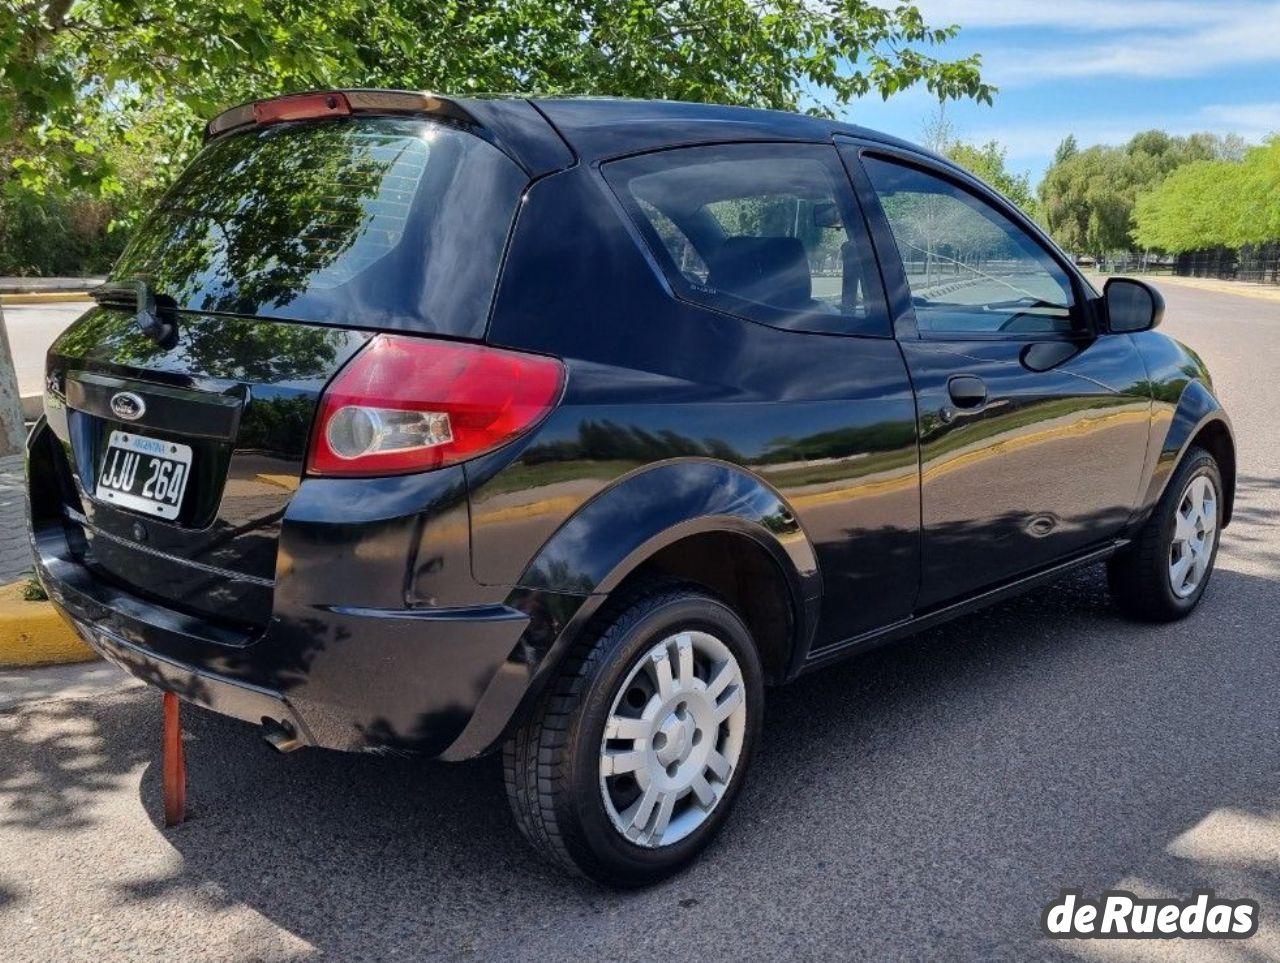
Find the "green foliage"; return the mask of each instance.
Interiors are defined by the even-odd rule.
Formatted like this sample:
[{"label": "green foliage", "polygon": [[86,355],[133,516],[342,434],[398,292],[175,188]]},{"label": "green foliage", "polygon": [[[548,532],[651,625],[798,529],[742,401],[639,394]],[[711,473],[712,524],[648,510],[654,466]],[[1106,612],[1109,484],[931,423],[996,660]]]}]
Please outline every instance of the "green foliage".
[{"label": "green foliage", "polygon": [[1152,190],[1136,198],[1134,239],[1144,247],[1175,253],[1218,247],[1234,248],[1280,241],[1280,136],[1236,159],[1198,161],[1176,170]]},{"label": "green foliage", "polygon": [[0,275],[85,275],[105,273],[123,247],[123,235],[109,231],[111,219],[111,205],[83,191],[41,196],[18,189],[0,195]]},{"label": "green foliage", "polygon": [[1096,146],[1078,151],[1072,136],[1063,141],[1039,188],[1042,216],[1059,243],[1070,250],[1100,256],[1112,251],[1131,249],[1135,225],[1134,212],[1139,195],[1158,186],[1172,172],[1188,164],[1222,159],[1240,151],[1240,139],[1199,132],[1183,138],[1152,129],[1138,134],[1122,147]]},{"label": "green foliage", "polygon": [[980,145],[957,143],[948,144],[943,151],[947,157],[996,189],[1033,218],[1038,218],[1038,202],[1032,189],[1029,172],[1015,173],[1006,168],[1007,149],[997,141],[992,140]]},{"label": "green foliage", "polygon": [[196,148],[202,119],[234,103],[293,90],[345,86],[395,86],[465,94],[480,91],[656,97],[827,112],[871,92],[886,97],[921,83],[941,99],[967,97],[989,102],[993,89],[981,81],[977,55],[949,61],[929,55],[928,48],[954,37],[957,27],[930,27],[910,2],[887,8],[867,0],[509,0],[502,2],[395,0],[6,0],[0,20],[0,185],[8,197],[75,194],[109,201],[114,222],[130,228]]}]

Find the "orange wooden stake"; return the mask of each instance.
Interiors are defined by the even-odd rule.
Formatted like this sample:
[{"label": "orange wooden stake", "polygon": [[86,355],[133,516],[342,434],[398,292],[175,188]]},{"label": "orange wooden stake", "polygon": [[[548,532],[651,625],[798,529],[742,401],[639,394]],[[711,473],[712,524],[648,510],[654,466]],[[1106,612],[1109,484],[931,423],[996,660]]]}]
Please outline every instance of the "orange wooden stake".
[{"label": "orange wooden stake", "polygon": [[186,806],[186,769],[180,717],[180,703],[178,697],[170,692],[164,692],[163,697],[164,720],[163,725],[163,782],[165,827],[171,827],[184,822]]}]

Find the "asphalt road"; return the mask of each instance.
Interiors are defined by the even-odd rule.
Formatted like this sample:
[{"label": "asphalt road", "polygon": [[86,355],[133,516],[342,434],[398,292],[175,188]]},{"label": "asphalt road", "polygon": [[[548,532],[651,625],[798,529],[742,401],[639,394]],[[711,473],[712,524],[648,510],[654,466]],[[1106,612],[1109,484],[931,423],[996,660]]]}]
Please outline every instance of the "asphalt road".
[{"label": "asphalt road", "polygon": [[[310,751],[275,757],[246,725],[188,709],[191,821],[175,831],[158,829],[160,698],[139,687],[0,710],[0,958],[7,960],[377,960],[422,958],[576,960],[843,958],[1259,961],[1280,958],[1280,471],[1280,303],[1169,287],[1167,331],[1195,346],[1210,364],[1239,433],[1241,482],[1235,523],[1225,532],[1216,573],[1199,612],[1174,626],[1150,627],[1123,622],[1112,610],[1096,570],[773,692],[760,756],[729,830],[689,873],[647,891],[618,894],[560,876],[526,850],[507,813],[494,761],[453,766]],[[1064,886],[1170,896],[1201,887],[1262,902],[1261,932],[1247,942],[1051,942],[1037,935],[1041,910]]]}]

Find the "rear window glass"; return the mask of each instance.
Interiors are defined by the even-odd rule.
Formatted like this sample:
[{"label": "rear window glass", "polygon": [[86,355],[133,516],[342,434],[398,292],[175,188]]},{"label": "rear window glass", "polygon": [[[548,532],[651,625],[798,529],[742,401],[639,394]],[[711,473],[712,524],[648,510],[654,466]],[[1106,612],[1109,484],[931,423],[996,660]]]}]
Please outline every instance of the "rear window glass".
[{"label": "rear window glass", "polygon": [[483,333],[506,239],[526,179],[520,168],[496,148],[469,132],[434,121],[376,118],[261,127],[213,142],[200,153],[141,227],[112,274],[115,279],[148,278],[160,296],[187,310],[243,314],[324,323],[476,336]]}]

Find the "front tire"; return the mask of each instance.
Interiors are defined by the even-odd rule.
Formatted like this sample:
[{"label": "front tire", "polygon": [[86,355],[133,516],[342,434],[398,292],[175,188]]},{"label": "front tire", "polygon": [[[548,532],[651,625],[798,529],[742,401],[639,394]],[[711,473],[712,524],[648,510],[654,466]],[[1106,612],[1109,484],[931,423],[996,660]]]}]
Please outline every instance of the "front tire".
[{"label": "front tire", "polygon": [[1113,598],[1126,614],[1145,621],[1167,622],[1185,617],[1197,606],[1209,582],[1217,552],[1222,519],[1223,491],[1220,471],[1212,455],[1200,448],[1190,448],[1169,482],[1163,496],[1131,544],[1108,561],[1108,579]]},{"label": "front tire", "polygon": [[719,833],[741,788],[758,738],[763,706],[763,683],[759,658],[748,629],[728,605],[693,586],[666,583],[651,585],[608,605],[573,651],[531,717],[503,746],[507,796],[521,831],[541,853],[564,868],[607,885],[636,886],[658,881],[688,864]]}]

